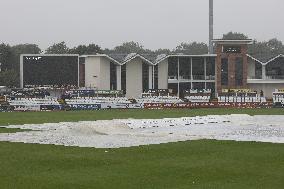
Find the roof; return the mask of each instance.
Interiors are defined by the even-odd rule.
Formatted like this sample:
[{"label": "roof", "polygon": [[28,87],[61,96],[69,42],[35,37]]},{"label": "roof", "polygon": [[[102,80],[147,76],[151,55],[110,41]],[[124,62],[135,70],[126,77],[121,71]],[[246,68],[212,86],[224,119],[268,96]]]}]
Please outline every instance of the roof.
[{"label": "roof", "polygon": [[254,56],[247,54],[247,56],[253,60],[258,62],[262,64],[262,65],[266,65],[275,60],[279,58],[284,58],[284,55],[282,54],[275,55],[272,57],[268,59],[269,58],[262,58],[262,56]]},{"label": "roof", "polygon": [[84,55],[79,57],[105,57],[114,62],[120,65],[123,65],[135,59],[136,58],[142,59],[145,62],[151,65],[156,65],[160,63],[166,59],[170,57],[215,57],[218,55],[214,54],[195,55],[173,54],[169,54],[171,55],[163,54],[158,55],[152,54],[145,54],[132,53],[128,54],[108,54],[110,55],[105,54],[89,55]]},{"label": "roof", "polygon": [[253,40],[252,39],[236,40],[229,40],[219,39],[215,39],[213,40],[212,41],[212,42],[220,44],[227,44],[232,45],[232,44],[236,45],[251,44],[252,44]]}]

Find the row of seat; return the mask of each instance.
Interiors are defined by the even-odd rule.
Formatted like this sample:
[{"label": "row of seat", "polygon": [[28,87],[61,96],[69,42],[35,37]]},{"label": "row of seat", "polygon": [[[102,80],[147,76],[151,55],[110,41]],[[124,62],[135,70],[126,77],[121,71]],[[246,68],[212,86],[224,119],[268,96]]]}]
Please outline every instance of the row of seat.
[{"label": "row of seat", "polygon": [[264,97],[244,97],[228,96],[230,97],[226,96],[219,96],[218,98],[218,102],[266,102],[266,98]]}]

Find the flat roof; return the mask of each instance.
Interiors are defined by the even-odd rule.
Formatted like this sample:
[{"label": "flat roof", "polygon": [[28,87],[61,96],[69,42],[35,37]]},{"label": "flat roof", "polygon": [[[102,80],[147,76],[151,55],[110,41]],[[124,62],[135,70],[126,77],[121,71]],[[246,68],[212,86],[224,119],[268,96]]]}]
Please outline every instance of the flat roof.
[{"label": "flat roof", "polygon": [[219,39],[215,39],[211,41],[218,44],[236,44],[240,45],[245,44],[252,44],[253,40],[252,39],[236,40],[231,40]]}]

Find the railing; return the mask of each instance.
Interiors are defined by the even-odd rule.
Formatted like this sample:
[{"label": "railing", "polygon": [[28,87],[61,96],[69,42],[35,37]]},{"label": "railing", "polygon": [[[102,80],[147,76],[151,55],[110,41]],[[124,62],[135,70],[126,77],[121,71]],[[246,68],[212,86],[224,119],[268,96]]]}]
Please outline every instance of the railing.
[{"label": "railing", "polygon": [[205,76],[203,75],[193,75],[192,78],[193,76],[193,80],[205,80]]},{"label": "railing", "polygon": [[[215,80],[216,77],[212,75],[207,76],[201,75],[192,75],[192,79],[190,75],[180,75],[179,78],[179,80],[192,80],[190,79],[195,80]],[[168,76],[168,80],[178,80],[178,76]]]},{"label": "railing", "polygon": [[280,75],[276,76],[265,76],[263,79],[262,76],[248,76],[248,79],[252,79],[267,80],[279,80],[284,79],[284,75]]}]

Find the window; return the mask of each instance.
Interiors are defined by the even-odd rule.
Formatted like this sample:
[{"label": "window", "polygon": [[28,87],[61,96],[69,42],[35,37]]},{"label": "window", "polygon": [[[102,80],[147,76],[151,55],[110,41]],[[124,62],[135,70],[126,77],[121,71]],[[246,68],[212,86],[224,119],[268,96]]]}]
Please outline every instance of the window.
[{"label": "window", "polygon": [[239,46],[223,46],[223,53],[241,53],[241,47]]},{"label": "window", "polygon": [[110,90],[116,90],[117,88],[117,73],[116,69],[117,71],[117,66],[113,63],[111,61],[110,66]]},{"label": "window", "polygon": [[154,89],[159,89],[158,84],[158,71],[159,73],[158,65],[155,65],[154,68]]},{"label": "window", "polygon": [[121,88],[123,91],[125,95],[126,93],[126,64],[125,64],[121,66]]},{"label": "window", "polygon": [[206,61],[206,79],[209,80],[215,80],[215,58],[209,57],[211,58],[207,58]]},{"label": "window", "polygon": [[142,67],[142,82],[143,90],[144,92],[149,90],[149,65],[143,62]]},{"label": "window", "polygon": [[192,58],[192,70],[193,80],[205,80],[205,74],[204,76],[205,71],[204,62],[204,58],[202,57],[200,58]]},{"label": "window", "polygon": [[176,57],[171,57],[170,59],[169,57],[168,66],[168,75],[169,79],[178,79],[178,58]]},{"label": "window", "polygon": [[187,80],[191,79],[191,59],[187,57],[181,57],[179,61],[179,70],[180,74],[179,72],[180,79],[184,79]]},{"label": "window", "polygon": [[228,84],[228,59],[226,58],[222,58],[221,63],[221,85],[223,86],[227,86]]},{"label": "window", "polygon": [[242,86],[243,84],[243,58],[238,57],[237,59],[236,57],[235,64],[235,85],[238,86]]}]

